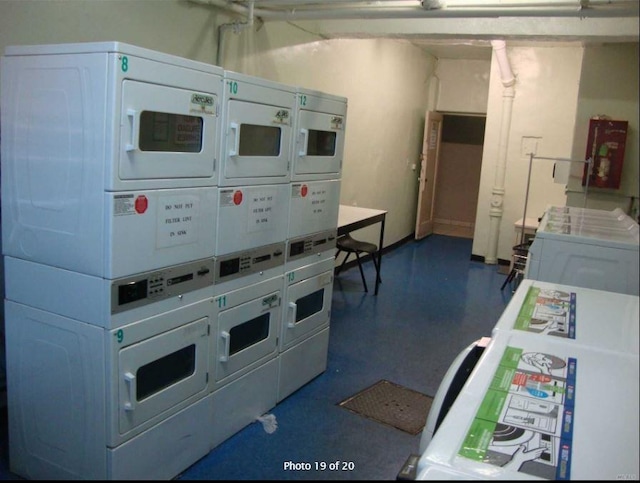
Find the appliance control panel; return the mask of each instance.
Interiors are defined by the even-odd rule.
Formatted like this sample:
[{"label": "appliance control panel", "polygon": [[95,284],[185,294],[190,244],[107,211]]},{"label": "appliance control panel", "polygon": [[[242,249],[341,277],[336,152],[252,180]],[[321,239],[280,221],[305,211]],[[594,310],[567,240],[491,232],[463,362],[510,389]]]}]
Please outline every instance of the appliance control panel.
[{"label": "appliance control panel", "polygon": [[214,279],[215,260],[211,258],[165,268],[128,277],[114,280],[111,286],[111,313],[114,314],[142,306],[175,296],[213,285]]},{"label": "appliance control panel", "polygon": [[285,264],[284,263],[285,255],[285,244],[283,242],[255,248],[240,252],[218,257],[216,263],[216,272],[215,283],[222,283],[251,274],[256,273]]},{"label": "appliance control panel", "polygon": [[328,231],[322,232],[297,238],[289,241],[287,253],[287,261],[295,260],[331,249],[335,249],[337,234],[336,230],[330,230]]}]

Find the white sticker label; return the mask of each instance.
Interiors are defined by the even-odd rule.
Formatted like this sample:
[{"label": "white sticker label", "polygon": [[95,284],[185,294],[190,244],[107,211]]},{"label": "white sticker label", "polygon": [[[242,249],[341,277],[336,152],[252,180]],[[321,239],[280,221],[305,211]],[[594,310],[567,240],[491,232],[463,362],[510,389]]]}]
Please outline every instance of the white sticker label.
[{"label": "white sticker label", "polygon": [[196,242],[197,236],[197,220],[199,205],[199,200],[198,196],[181,195],[183,196],[167,196],[160,198],[158,202],[157,245],[161,248]]},{"label": "white sticker label", "polygon": [[326,189],[320,188],[315,188],[317,189],[312,189],[309,196],[311,201],[311,213],[315,215],[322,215],[326,207],[327,203],[327,193]]},{"label": "white sticker label", "polygon": [[252,232],[272,229],[274,224],[274,217],[277,213],[274,213],[275,198],[275,190],[263,190],[247,195],[250,198],[249,201],[248,231]]},{"label": "white sticker label", "polygon": [[132,215],[136,213],[134,205],[134,194],[127,194],[125,195],[115,195],[114,200],[113,215],[115,216]]}]

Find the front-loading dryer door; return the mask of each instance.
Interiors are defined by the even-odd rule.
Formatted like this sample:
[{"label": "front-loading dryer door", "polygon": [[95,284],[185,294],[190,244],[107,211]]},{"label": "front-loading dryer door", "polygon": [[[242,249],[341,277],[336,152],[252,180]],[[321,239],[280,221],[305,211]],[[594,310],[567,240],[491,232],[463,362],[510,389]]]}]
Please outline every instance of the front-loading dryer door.
[{"label": "front-loading dryer door", "polygon": [[333,278],[332,270],[306,279],[288,286],[285,305],[283,312],[282,343],[283,350],[288,348],[329,323],[332,296]]},{"label": "front-loading dryer door", "polygon": [[310,178],[319,179],[340,178],[344,146],[344,117],[331,114],[302,110],[298,114],[298,129],[296,135],[294,179]]},{"label": "front-loading dryer door", "polygon": [[[247,372],[276,354],[277,350],[278,332],[281,315],[281,301],[280,292],[276,291],[220,312],[218,318],[216,373],[216,383],[225,383]],[[243,290],[252,290],[251,285]]]},{"label": "front-loading dryer door", "polygon": [[122,101],[119,176],[120,180],[136,180],[166,178],[211,178],[214,183],[214,164],[220,136],[217,132],[218,119],[216,115],[218,97],[212,93],[200,93],[189,90],[157,85],[131,80],[124,80],[122,88]]},{"label": "front-loading dryer door", "polygon": [[[170,410],[175,410],[182,403],[188,402],[194,395],[205,394],[207,390],[208,342],[208,317],[204,317],[169,331],[163,332],[121,349],[118,354],[119,378],[118,386],[119,398],[119,430],[121,435]],[[127,333],[136,329],[125,329],[114,332],[115,337],[127,337]],[[151,324],[156,320],[152,318],[147,321]],[[150,325],[145,329],[152,330]]]},{"label": "front-loading dryer door", "polygon": [[228,103],[228,110],[225,137],[225,151],[223,155],[223,178],[220,185],[228,185],[234,181],[262,179],[264,183],[275,183],[289,181],[289,172],[291,148],[291,109],[270,105],[231,99]]}]

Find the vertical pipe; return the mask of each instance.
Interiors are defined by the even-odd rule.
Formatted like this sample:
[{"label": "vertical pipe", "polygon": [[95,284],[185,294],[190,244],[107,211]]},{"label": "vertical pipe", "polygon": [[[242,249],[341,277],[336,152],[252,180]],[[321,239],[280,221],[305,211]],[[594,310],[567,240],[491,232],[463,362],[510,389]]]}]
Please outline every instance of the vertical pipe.
[{"label": "vertical pipe", "polygon": [[515,96],[515,78],[511,70],[506,53],[506,45],[504,41],[496,40],[491,42],[500,69],[501,79],[504,89],[503,93],[501,121],[499,137],[498,156],[496,162],[496,172],[491,194],[490,209],[490,226],[487,252],[485,258],[485,264],[497,264],[497,251],[500,227],[503,211],[503,203],[505,191],[504,187],[508,147],[513,100]]}]

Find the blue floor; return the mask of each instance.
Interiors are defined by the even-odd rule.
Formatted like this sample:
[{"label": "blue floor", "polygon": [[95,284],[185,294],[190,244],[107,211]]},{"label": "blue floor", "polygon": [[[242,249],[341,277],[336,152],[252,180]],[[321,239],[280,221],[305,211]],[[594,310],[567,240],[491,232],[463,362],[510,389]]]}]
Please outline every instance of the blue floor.
[{"label": "blue floor", "polygon": [[[341,401],[383,379],[429,395],[433,397],[449,365],[460,351],[476,339],[488,335],[511,297],[510,289],[499,290],[506,277],[495,266],[471,260],[471,239],[433,235],[420,241],[410,241],[384,255],[382,266],[382,282],[377,296],[373,295],[374,267],[370,261],[364,265],[370,292],[364,293],[359,271],[356,266],[340,273],[334,284],[328,366],[326,371],[273,408],[271,412],[277,419],[278,429],[269,435],[259,423],[253,423],[241,430],[179,476],[183,480],[304,480],[321,479],[393,480],[409,455],[417,452],[420,438],[365,418],[338,406]],[[7,470],[6,413],[2,423],[2,450],[0,454],[0,478],[16,478]],[[312,470],[285,470],[286,462],[310,463]],[[314,468],[324,463],[328,466],[324,471]]]}]

